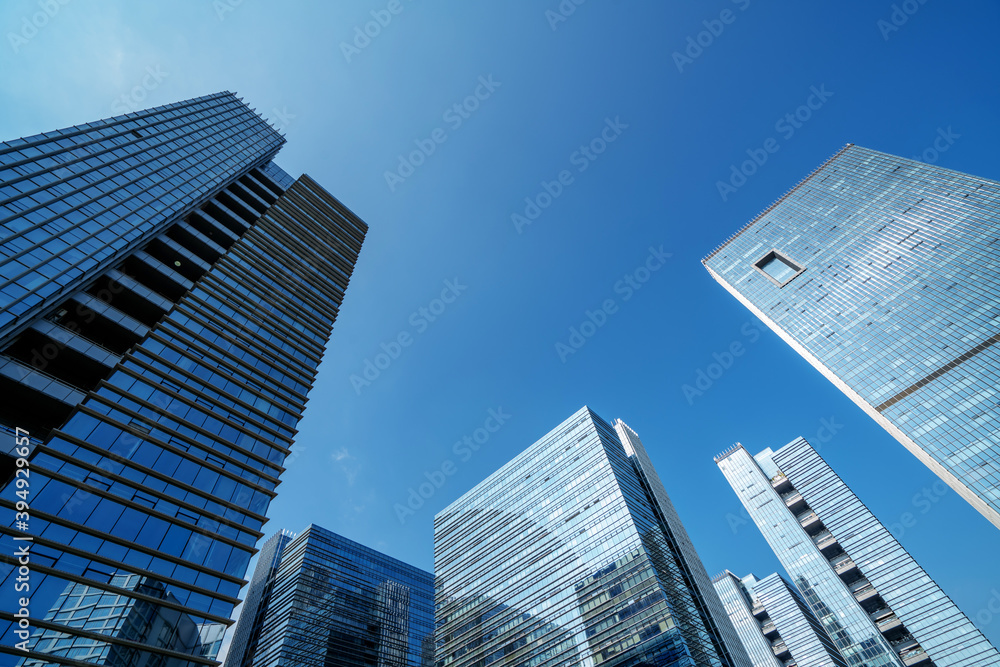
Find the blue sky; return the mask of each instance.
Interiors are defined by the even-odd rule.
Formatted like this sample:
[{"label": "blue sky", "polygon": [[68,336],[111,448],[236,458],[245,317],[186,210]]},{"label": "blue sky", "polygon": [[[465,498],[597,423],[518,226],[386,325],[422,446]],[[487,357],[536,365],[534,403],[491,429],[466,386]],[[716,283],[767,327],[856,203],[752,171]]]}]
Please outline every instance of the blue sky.
[{"label": "blue sky", "polygon": [[[986,609],[999,583],[1000,534],[921,464],[774,335],[755,324],[748,312],[711,280],[699,259],[848,142],[997,179],[1000,5],[987,0],[916,0],[893,2],[850,0],[834,3],[617,0],[584,2],[556,22],[557,0],[500,3],[411,0],[336,3],[190,0],[174,3],[69,2],[50,12],[37,32],[25,27],[40,10],[38,2],[11,0],[0,5],[0,137],[18,137],[221,90],[234,90],[282,129],[289,140],[277,162],[294,176],[307,172],[371,225],[369,232],[267,528],[301,530],[311,521],[421,567],[432,569],[432,516],[586,403],[608,421],[620,417],[640,434],[711,575],[723,569],[766,576],[780,567],[711,459],[738,440],[754,452],[839,425],[821,453],[884,523],[894,526],[903,544],[996,645],[1000,643],[1000,616]],[[681,389],[737,340],[747,349],[707,392],[689,401]],[[394,508],[448,460],[454,471],[414,515],[400,518]],[[717,183],[772,138],[778,147],[745,183],[721,196]],[[602,326],[572,355],[556,347],[608,300],[614,301]],[[464,461],[452,446],[484,425],[491,409],[510,416]],[[350,45],[374,13],[386,22],[369,41]],[[781,120],[811,98],[815,109],[797,128]],[[375,357],[402,334],[412,342],[393,359]],[[385,366],[368,386],[360,383],[367,361]]]}]

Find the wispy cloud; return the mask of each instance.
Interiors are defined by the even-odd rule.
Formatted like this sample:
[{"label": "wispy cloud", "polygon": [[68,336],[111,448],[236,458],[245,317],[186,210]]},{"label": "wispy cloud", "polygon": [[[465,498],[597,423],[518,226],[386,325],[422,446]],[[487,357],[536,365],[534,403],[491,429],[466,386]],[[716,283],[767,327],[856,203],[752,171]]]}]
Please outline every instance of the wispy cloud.
[{"label": "wispy cloud", "polygon": [[353,486],[354,483],[361,470],[361,465],[345,446],[331,452],[331,459],[345,476],[349,486]]}]

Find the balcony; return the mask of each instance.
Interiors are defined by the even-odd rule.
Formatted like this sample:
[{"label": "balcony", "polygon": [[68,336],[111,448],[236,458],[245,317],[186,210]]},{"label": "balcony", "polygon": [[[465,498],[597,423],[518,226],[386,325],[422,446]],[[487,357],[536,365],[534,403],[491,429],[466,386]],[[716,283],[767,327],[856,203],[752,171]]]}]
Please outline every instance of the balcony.
[{"label": "balcony", "polygon": [[927,665],[931,663],[929,655],[921,648],[918,651],[912,652],[906,655],[901,655],[903,662],[906,667],[914,667],[918,665]]},{"label": "balcony", "polygon": [[803,499],[802,498],[801,493],[794,489],[792,489],[780,494],[781,497],[787,506],[790,506]]},{"label": "balcony", "polygon": [[908,667],[925,664],[930,662],[930,658],[916,640],[911,637],[906,640],[895,645],[894,647],[903,663]]},{"label": "balcony", "polygon": [[838,545],[836,538],[827,530],[820,533],[813,538],[813,541],[820,550],[827,550],[834,546]]},{"label": "balcony", "polygon": [[0,395],[3,399],[0,403],[0,419],[9,424],[15,424],[31,432],[32,436],[47,441],[50,430],[62,423],[86,395],[71,385],[29,364],[4,354],[0,354]]},{"label": "balcony", "polygon": [[754,603],[752,609],[752,613],[754,616],[759,618],[761,616],[766,615],[766,611],[763,605],[758,600],[754,600]]},{"label": "balcony", "polygon": [[773,488],[780,493],[790,488],[790,483],[786,475],[779,471],[776,476],[772,478],[771,483]]},{"label": "balcony", "polygon": [[761,631],[764,636],[770,639],[769,635],[776,634],[777,630],[772,620],[768,619],[761,627]]},{"label": "balcony", "polygon": [[852,593],[856,600],[861,603],[871,600],[879,595],[877,591],[871,583],[866,579],[862,578],[858,583],[850,587]]},{"label": "balcony", "polygon": [[822,530],[824,526],[814,511],[811,510],[806,513],[797,517],[800,524],[806,531],[808,534],[813,535]]},{"label": "balcony", "polygon": [[889,634],[903,629],[903,625],[895,614],[891,614],[876,621],[876,625],[882,634]]},{"label": "balcony", "polygon": [[772,645],[772,650],[775,656],[778,657],[790,655],[790,653],[783,639],[778,641]]},{"label": "balcony", "polygon": [[838,575],[842,576],[851,574],[857,567],[853,560],[845,554],[837,559],[831,561],[831,564]]}]

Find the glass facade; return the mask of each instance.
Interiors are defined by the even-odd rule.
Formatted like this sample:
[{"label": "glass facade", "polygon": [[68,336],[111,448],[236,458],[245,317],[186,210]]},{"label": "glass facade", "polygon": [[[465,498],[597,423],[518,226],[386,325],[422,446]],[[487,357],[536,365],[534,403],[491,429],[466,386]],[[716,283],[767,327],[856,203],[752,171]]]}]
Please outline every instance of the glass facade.
[{"label": "glass facade", "polygon": [[[0,209],[5,217],[0,263],[13,271],[0,321],[0,393],[0,426],[4,428],[2,506],[7,513],[0,530],[0,665],[87,664],[192,667],[214,662],[275,489],[367,227],[307,175],[293,180],[270,160],[284,139],[232,94],[224,93],[4,144]],[[21,637],[15,616],[16,537],[31,536],[30,638]],[[28,526],[14,521],[18,490],[9,451],[17,428],[31,432]]]},{"label": "glass facade", "polygon": [[249,667],[253,656],[256,651],[265,614],[267,610],[278,570],[286,546],[294,538],[294,534],[282,530],[270,538],[260,550],[256,567],[247,589],[225,663],[225,667]]},{"label": "glass facade", "polygon": [[778,659],[776,647],[780,650],[784,643],[763,605],[758,601],[753,589],[758,580],[752,575],[741,578],[727,570],[713,578],[712,582],[727,614],[754,667],[784,667],[784,662]]},{"label": "glass facade", "polygon": [[849,664],[864,667],[890,666],[902,667],[889,642],[884,638],[820,549],[820,543],[834,558],[835,549],[830,543],[829,531],[823,530],[821,522],[806,515],[801,522],[787,505],[784,494],[798,502],[802,496],[782,483],[779,492],[772,484],[772,477],[782,480],[770,459],[770,449],[757,456],[764,461],[763,467],[740,446],[717,460],[720,468],[810,607]]},{"label": "glass facade", "polygon": [[822,626],[793,587],[779,575],[775,573],[754,584],[754,592],[772,620],[777,633],[780,633],[781,643],[773,649],[776,654],[785,649],[791,655],[782,663],[787,667],[794,665],[814,667],[847,667],[847,663],[824,631]]},{"label": "glass facade", "polygon": [[484,667],[489,665],[566,666],[729,666],[750,667],[750,663],[637,435],[620,421],[612,426],[585,407],[435,517],[435,610],[437,667]]},{"label": "glass facade", "polygon": [[0,231],[3,237],[3,255],[0,259],[0,340],[7,336],[20,320],[28,320],[106,269],[111,262],[223,188],[227,183],[273,157],[285,139],[232,94],[222,93],[0,144]]},{"label": "glass facade", "polygon": [[430,667],[433,663],[433,578],[431,574],[361,545],[315,525],[287,544],[274,580],[269,604],[259,631],[256,650],[246,664],[256,667],[355,667],[362,664],[380,667]]},{"label": "glass facade", "polygon": [[[847,563],[844,576],[850,582],[853,578],[849,571],[856,567],[859,573],[853,586],[870,586],[903,627],[894,633],[901,638],[893,647],[906,657],[906,631],[937,667],[1000,665],[1000,654],[960,610],[805,440],[800,438],[774,453],[773,461],[802,496],[839,544],[853,565]],[[880,609],[876,618],[883,633],[887,634],[896,621],[886,611]]]},{"label": "glass facade", "polygon": [[[800,438],[773,453],[770,448],[752,457],[740,444],[716,458],[717,463],[790,576],[798,591],[849,665],[938,666],[1000,666],[1000,654],[911,557],[805,440]],[[765,606],[767,596],[755,587]]]},{"label": "glass facade", "polygon": [[[1000,283],[1000,183],[855,146],[850,144],[702,261],[713,277],[995,525],[1000,527]],[[775,251],[802,269],[786,282],[774,279],[764,258]]]}]

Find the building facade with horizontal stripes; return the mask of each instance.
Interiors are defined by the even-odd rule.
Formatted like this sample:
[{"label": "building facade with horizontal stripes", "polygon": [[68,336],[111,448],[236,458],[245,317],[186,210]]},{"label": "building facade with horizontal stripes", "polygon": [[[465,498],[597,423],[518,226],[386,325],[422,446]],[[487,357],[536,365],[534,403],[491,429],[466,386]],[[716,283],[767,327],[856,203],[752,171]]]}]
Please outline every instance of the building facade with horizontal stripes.
[{"label": "building facade with horizontal stripes", "polygon": [[783,662],[779,657],[777,646],[784,646],[784,642],[763,606],[759,602],[753,589],[758,580],[751,574],[741,578],[727,570],[712,578],[712,582],[737,635],[747,652],[753,667],[783,667]]},{"label": "building facade with horizontal stripes", "polygon": [[[775,452],[768,448],[754,456],[739,444],[717,457],[715,461],[788,574],[797,591],[846,663],[862,667],[1000,667],[1000,653],[840,478],[805,439],[798,438]],[[808,617],[789,622],[797,605],[782,592],[781,582],[761,583],[754,589],[776,621],[779,632],[790,642],[811,632],[813,626]],[[817,645],[810,651],[816,661],[827,652]]]},{"label": "building facade with horizontal stripes", "polygon": [[254,650],[246,653],[243,664],[249,667],[353,667],[367,665],[374,667],[432,667],[434,663],[433,575],[318,526],[311,526],[286,544],[278,567],[274,572],[269,599],[260,624],[253,632]]},{"label": "building facade with horizontal stripes", "polygon": [[256,651],[261,631],[285,548],[296,535],[283,530],[274,535],[261,547],[254,573],[248,585],[226,658],[224,663],[224,667],[249,667],[253,656]]},{"label": "building facade with horizontal stripes", "polygon": [[[109,665],[191,667],[214,664],[273,496],[368,226],[308,176],[293,179],[272,161],[285,139],[232,93],[220,93],[0,144],[0,350],[1,510],[9,514],[0,524],[0,665]],[[14,585],[18,564],[12,556],[24,537],[31,537],[29,633],[19,623]],[[28,431],[31,451],[17,450],[14,435]],[[30,506],[30,520],[14,521],[19,500]],[[26,489],[13,477],[27,465],[31,475]]]},{"label": "building facade with horizontal stripes", "polygon": [[848,663],[842,656],[815,616],[808,607],[797,590],[788,583],[781,575],[774,573],[755,583],[754,592],[781,638],[781,644],[772,648],[779,655],[789,654],[783,660],[783,667],[848,667]]},{"label": "building facade with horizontal stripes", "polygon": [[637,434],[618,419],[613,426],[585,407],[435,516],[434,526],[437,667],[485,667],[491,665],[531,665],[535,667],[751,667],[751,663],[672,504]]},{"label": "building facade with horizontal stripes", "polygon": [[849,144],[702,261],[716,280],[998,528],[1000,525],[1000,183]]}]

